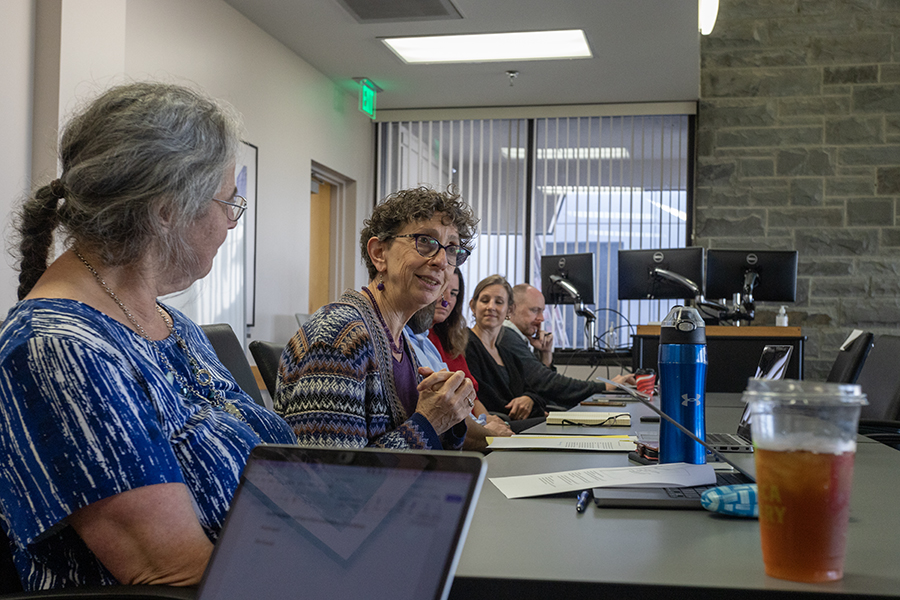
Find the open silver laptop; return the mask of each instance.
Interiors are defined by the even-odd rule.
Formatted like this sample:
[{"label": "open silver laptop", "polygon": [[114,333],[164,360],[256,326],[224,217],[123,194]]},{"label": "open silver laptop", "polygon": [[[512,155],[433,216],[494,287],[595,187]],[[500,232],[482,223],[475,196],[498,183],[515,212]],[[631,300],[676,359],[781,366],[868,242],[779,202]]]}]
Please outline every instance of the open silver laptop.
[{"label": "open silver laptop", "polygon": [[[748,404],[744,409],[736,433],[706,433],[706,442],[720,452],[753,452],[750,417],[750,409]],[[764,347],[754,378],[780,381],[785,376],[792,352],[793,347],[789,345],[768,345]]]},{"label": "open silver laptop", "polygon": [[[730,473],[716,472],[716,484],[681,488],[667,487],[632,488],[597,488],[593,490],[595,504],[602,508],[661,508],[702,509],[701,494],[712,487],[754,482],[754,478],[749,471],[743,470],[739,473]],[[752,443],[750,439],[750,414],[749,407],[745,407],[738,429],[738,434],[728,434],[706,433],[706,444],[718,452],[753,452]],[[764,348],[754,377],[769,379],[782,379],[785,375],[792,351],[792,345],[771,345]]]},{"label": "open silver laptop", "polygon": [[197,596],[198,600],[294,599],[319,600],[339,598],[354,598],[404,600],[446,599],[486,470],[482,456],[469,453],[308,448],[296,446],[260,445],[252,451]]}]

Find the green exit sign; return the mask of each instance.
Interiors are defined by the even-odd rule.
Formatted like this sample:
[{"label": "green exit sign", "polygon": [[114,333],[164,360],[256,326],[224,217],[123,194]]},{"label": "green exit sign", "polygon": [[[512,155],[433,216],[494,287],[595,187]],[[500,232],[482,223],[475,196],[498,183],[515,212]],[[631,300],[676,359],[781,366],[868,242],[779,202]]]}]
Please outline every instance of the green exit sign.
[{"label": "green exit sign", "polygon": [[359,104],[359,110],[368,115],[370,118],[375,119],[376,107],[376,102],[377,88],[372,82],[367,79],[360,79]]}]

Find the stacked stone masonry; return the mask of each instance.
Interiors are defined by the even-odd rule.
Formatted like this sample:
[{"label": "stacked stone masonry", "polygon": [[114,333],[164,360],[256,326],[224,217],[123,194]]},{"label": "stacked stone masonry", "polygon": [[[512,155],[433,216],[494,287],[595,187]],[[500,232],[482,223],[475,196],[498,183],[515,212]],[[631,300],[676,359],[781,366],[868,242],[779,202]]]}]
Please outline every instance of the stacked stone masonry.
[{"label": "stacked stone masonry", "polygon": [[[721,0],[715,31],[701,40],[701,98],[697,120],[697,166],[694,243],[708,248],[795,249],[799,251],[798,301],[787,306],[790,324],[802,326],[809,339],[804,368],[807,379],[824,379],[844,338],[856,327],[879,333],[900,334],[900,117],[900,0]],[[755,325],[773,325],[778,305],[759,304]]]}]

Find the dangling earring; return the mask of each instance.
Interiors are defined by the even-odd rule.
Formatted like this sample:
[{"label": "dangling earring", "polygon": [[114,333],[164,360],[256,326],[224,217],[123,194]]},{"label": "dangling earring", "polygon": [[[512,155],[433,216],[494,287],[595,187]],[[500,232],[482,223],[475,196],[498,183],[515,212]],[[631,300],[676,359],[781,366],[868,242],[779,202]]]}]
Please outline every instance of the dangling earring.
[{"label": "dangling earring", "polygon": [[441,305],[443,308],[447,308],[449,306],[449,302],[446,300],[442,298],[441,301]]},{"label": "dangling earring", "polygon": [[376,287],[378,291],[384,291],[385,287],[384,285],[383,276],[379,275],[379,281]]}]

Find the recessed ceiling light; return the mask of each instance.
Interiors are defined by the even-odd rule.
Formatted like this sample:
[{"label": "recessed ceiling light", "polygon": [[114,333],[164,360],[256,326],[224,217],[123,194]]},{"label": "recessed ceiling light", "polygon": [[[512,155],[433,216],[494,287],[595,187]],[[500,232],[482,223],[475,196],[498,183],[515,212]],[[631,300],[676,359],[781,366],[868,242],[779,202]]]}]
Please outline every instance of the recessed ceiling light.
[{"label": "recessed ceiling light", "polygon": [[391,38],[382,38],[383,42],[405,62],[418,64],[432,63],[488,62],[585,58],[593,57],[583,30],[549,31],[455,35]]}]

